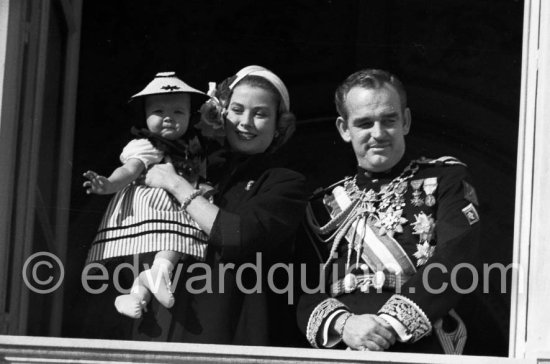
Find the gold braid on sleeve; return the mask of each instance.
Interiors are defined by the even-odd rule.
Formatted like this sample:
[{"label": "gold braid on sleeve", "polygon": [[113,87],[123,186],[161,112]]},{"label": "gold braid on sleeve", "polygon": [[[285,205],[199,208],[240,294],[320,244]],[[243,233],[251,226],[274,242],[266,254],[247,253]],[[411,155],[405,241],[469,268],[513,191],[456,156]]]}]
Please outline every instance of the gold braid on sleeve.
[{"label": "gold braid on sleeve", "polygon": [[407,333],[412,335],[410,342],[415,342],[431,332],[432,328],[431,322],[423,311],[418,305],[408,298],[398,294],[394,294],[384,305],[378,312],[378,314],[386,314],[393,317],[403,324],[407,328]]},{"label": "gold braid on sleeve", "polygon": [[317,342],[316,338],[320,328],[321,328],[324,321],[331,313],[340,308],[347,309],[347,307],[341,302],[334,298],[330,298],[323,301],[315,307],[309,318],[307,326],[306,335],[308,341],[314,348],[318,348]]}]

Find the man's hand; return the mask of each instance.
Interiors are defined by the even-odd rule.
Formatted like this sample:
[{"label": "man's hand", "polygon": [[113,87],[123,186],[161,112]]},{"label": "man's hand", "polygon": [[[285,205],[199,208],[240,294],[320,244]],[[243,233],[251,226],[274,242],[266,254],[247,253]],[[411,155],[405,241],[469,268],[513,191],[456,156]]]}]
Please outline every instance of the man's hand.
[{"label": "man's hand", "polygon": [[370,314],[364,314],[362,315],[354,315],[349,318],[345,324],[342,336],[343,341],[351,348],[357,350],[363,350],[367,349],[373,351],[382,351],[387,349],[396,342],[396,334],[392,327],[383,319],[376,315]]},{"label": "man's hand", "polygon": [[86,193],[89,194],[93,193],[94,194],[109,194],[113,193],[113,187],[111,182],[106,177],[99,175],[95,172],[91,171],[87,171],[82,175],[89,180],[83,183],[83,187],[86,188]]}]

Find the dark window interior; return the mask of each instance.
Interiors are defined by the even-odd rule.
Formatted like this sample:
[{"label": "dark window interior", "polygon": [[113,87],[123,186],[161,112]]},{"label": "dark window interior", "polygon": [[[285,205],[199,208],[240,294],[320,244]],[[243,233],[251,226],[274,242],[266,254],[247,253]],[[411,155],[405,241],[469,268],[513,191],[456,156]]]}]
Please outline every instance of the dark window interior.
[{"label": "dark window interior", "polygon": [[[174,70],[190,85],[206,90],[208,81],[221,81],[245,65],[258,64],[273,69],[289,87],[292,108],[299,122],[295,136],[286,150],[290,166],[306,175],[312,187],[327,185],[354,172],[354,160],[350,147],[341,141],[334,127],[336,113],[333,102],[333,90],[348,74],[365,67],[384,68],[398,75],[407,87],[414,122],[406,143],[409,150],[428,157],[452,155],[467,163],[476,183],[483,223],[482,262],[510,263],[512,256],[516,158],[520,86],[523,2],[514,0],[393,1],[333,1],[329,0],[251,1],[194,0],[190,1],[146,0],[84,1],[72,190],[69,259],[65,289],[64,336],[83,337],[79,324],[88,300],[81,294],[80,275],[86,252],[110,197],[87,196],[82,187],[82,173],[89,168],[108,175],[118,164],[118,155],[130,137],[129,129],[143,120],[127,103],[129,96],[140,90],[158,71]],[[488,355],[507,355],[510,302],[510,287],[501,295],[500,277],[492,277],[490,293],[477,293],[464,302],[469,336],[467,354]],[[119,318],[105,310],[97,322],[108,322]],[[118,333],[99,329],[97,337],[117,338]],[[299,340],[282,344],[293,346],[305,344]]]}]

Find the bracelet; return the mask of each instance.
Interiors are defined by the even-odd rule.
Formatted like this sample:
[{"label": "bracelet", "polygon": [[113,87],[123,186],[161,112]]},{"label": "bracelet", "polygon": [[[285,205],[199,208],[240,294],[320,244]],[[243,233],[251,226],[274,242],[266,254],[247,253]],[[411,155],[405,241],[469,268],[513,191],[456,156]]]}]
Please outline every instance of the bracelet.
[{"label": "bracelet", "polygon": [[349,312],[345,312],[337,317],[334,327],[338,334],[340,338],[342,338],[344,330],[345,324],[346,326],[347,321],[353,314]]},{"label": "bracelet", "polygon": [[198,189],[196,189],[195,191],[188,196],[182,201],[180,211],[186,211],[187,208],[192,201],[194,199],[203,193],[202,192],[202,191]]}]

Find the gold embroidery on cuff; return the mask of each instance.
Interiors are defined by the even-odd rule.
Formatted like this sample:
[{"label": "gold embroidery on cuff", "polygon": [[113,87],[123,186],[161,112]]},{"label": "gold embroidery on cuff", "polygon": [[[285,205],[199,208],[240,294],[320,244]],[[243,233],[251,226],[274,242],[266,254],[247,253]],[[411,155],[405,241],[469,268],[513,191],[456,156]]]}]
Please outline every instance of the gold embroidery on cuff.
[{"label": "gold embroidery on cuff", "polygon": [[411,300],[404,296],[396,294],[394,294],[384,305],[378,312],[378,314],[383,313],[393,317],[402,323],[407,328],[407,333],[412,335],[411,342],[415,342],[431,332],[432,326],[429,319],[419,306]]},{"label": "gold embroidery on cuff", "polygon": [[319,330],[322,324],[326,317],[327,317],[338,308],[347,308],[343,303],[334,298],[330,298],[323,301],[318,305],[314,309],[309,318],[307,326],[306,335],[308,341],[314,348],[318,348],[316,338]]}]

